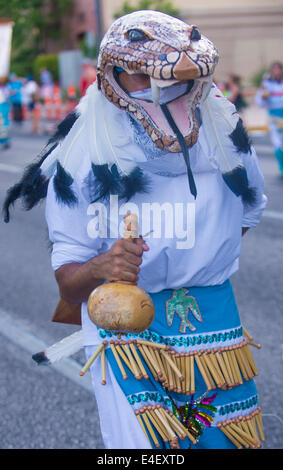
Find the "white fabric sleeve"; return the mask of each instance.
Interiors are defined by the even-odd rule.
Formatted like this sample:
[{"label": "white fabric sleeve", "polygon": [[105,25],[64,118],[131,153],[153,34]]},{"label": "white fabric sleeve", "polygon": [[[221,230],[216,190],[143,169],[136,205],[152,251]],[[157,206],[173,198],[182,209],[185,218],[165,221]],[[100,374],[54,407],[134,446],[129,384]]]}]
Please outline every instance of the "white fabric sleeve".
[{"label": "white fabric sleeve", "polygon": [[263,81],[260,87],[257,91],[254,98],[255,102],[255,103],[258,107],[267,108],[268,108],[268,100],[263,98],[263,92],[268,86],[266,81]]},{"label": "white fabric sleeve", "polygon": [[103,241],[97,237],[93,239],[88,236],[87,229],[88,218],[87,217],[87,209],[89,204],[80,192],[78,185],[74,181],[72,188],[78,198],[78,204],[72,207],[59,203],[56,199],[55,192],[53,186],[53,179],[50,179],[46,201],[46,209],[45,214],[48,227],[50,241],[52,242],[53,246],[51,258],[51,263],[54,270],[56,270],[65,264],[74,262],[81,263],[85,262],[97,255]]},{"label": "white fabric sleeve", "polygon": [[266,108],[267,106],[266,100],[262,97],[262,90],[260,89],[256,92],[255,97],[255,103],[258,107],[262,107]]},{"label": "white fabric sleeve", "polygon": [[249,185],[252,188],[256,191],[256,202],[252,205],[244,204],[244,208],[242,224],[243,227],[255,227],[260,221],[263,212],[266,206],[267,202],[267,198],[264,193],[264,180],[263,176],[256,153],[253,147],[251,147],[252,153],[244,154],[241,155],[248,175]]}]

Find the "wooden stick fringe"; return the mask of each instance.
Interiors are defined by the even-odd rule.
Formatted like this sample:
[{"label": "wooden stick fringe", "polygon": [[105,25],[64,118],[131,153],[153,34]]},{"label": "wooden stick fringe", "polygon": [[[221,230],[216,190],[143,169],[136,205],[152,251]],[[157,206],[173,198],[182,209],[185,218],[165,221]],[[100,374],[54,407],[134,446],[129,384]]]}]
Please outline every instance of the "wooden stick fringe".
[{"label": "wooden stick fringe", "polygon": [[[243,380],[247,381],[259,374],[250,350],[250,342],[245,338],[242,342],[232,346],[197,351],[193,351],[189,353],[178,353],[166,345],[138,339],[130,341],[110,341],[111,349],[118,365],[124,378],[128,378],[121,360],[125,363],[131,372],[138,381],[142,378],[148,379],[149,377],[144,365],[145,363],[153,375],[155,380],[161,382],[165,388],[178,393],[190,395],[195,393],[195,379],[194,362],[195,362],[202,376],[208,391],[218,388],[225,389],[230,389],[243,383]],[[90,358],[90,365],[100,352],[100,346],[94,354],[94,358]],[[81,374],[91,366],[87,365],[82,369]],[[102,354],[102,361],[106,360]],[[103,384],[106,379],[102,378]]]},{"label": "wooden stick fringe", "polygon": [[184,380],[184,378],[182,374],[174,362],[169,356],[162,348],[161,350],[161,354],[163,354],[167,361],[167,362],[172,369],[180,380]]},{"label": "wooden stick fringe", "polygon": [[145,351],[145,350],[144,346],[138,343],[137,346],[140,352],[143,357],[143,358],[154,378],[157,382],[159,380],[157,375]]},{"label": "wooden stick fringe", "polygon": [[246,448],[251,448],[255,449],[261,447],[260,440],[264,442],[265,438],[263,431],[260,421],[261,409],[259,408],[246,416],[241,416],[236,418],[230,419],[218,424],[217,425],[236,446],[237,447],[243,446]]},{"label": "wooden stick fringe", "polygon": [[105,355],[105,343],[104,341],[103,346],[104,346],[101,352],[101,375],[102,381],[101,379],[101,384],[104,385],[106,384],[106,372]]},{"label": "wooden stick fringe", "polygon": [[[170,439],[170,437],[167,431],[167,430],[159,420],[158,422],[158,419],[154,411],[156,407],[157,406],[149,406],[148,409],[154,423],[155,421],[156,425],[156,429],[160,428],[160,430],[163,434],[166,437],[162,439],[165,441],[163,442],[168,442]],[[160,432],[158,433],[161,435],[162,435]]]},{"label": "wooden stick fringe", "polygon": [[98,347],[89,359],[81,370],[79,375],[82,376],[83,376],[93,363],[104,347],[104,346],[103,342],[102,344],[98,346]]},{"label": "wooden stick fringe", "polygon": [[238,449],[242,449],[242,446],[234,437],[223,425],[217,424],[219,425],[217,425],[226,436],[237,448]]},{"label": "wooden stick fringe", "polygon": [[190,356],[186,355],[185,358],[185,393],[188,395],[190,395],[191,385],[191,372],[190,367],[191,363],[190,360]]},{"label": "wooden stick fringe", "polygon": [[212,390],[211,382],[210,381],[208,377],[201,361],[199,356],[197,354],[195,357],[195,360],[203,378],[207,387],[207,390]]},{"label": "wooden stick fringe", "polygon": [[162,409],[159,404],[154,410],[155,414],[157,415],[159,419],[162,423],[164,427],[165,427],[167,431],[169,436],[170,436],[170,439],[174,439],[176,436],[176,435],[168,423],[166,419],[162,413]]},{"label": "wooden stick fringe", "polygon": [[195,394],[195,379],[194,362],[194,357],[192,354],[190,357],[190,374],[191,372],[190,381],[190,392],[191,394]]},{"label": "wooden stick fringe", "polygon": [[254,338],[249,334],[245,327],[243,327],[243,331],[244,335],[248,338],[249,341],[253,341]]},{"label": "wooden stick fringe", "polygon": [[141,411],[142,415],[142,417],[150,435],[156,447],[160,447],[160,444],[153,429],[145,412],[143,408]]},{"label": "wooden stick fringe", "polygon": [[263,430],[262,417],[261,412],[261,408],[259,408],[256,413],[255,416],[257,427],[257,428],[259,432],[261,441],[265,442],[264,441],[266,440],[265,437]]},{"label": "wooden stick fringe", "polygon": [[110,344],[111,350],[113,354],[119,368],[121,372],[123,379],[126,380],[128,378],[124,368],[122,364],[119,356],[115,348],[114,343],[115,342],[110,342]]},{"label": "wooden stick fringe", "polygon": [[127,366],[130,370],[133,375],[134,375],[134,372],[130,363],[128,359],[123,350],[122,350],[120,345],[116,342],[115,344],[115,348],[119,355],[123,360]]},{"label": "wooden stick fringe", "polygon": [[142,377],[142,375],[134,358],[131,352],[129,345],[125,342],[122,343],[122,349],[123,347],[124,351],[128,358],[134,373],[135,378],[139,381]]},{"label": "wooden stick fringe", "polygon": [[151,442],[149,437],[145,428],[145,426],[141,417],[139,411],[136,411],[135,413],[143,431],[150,445],[151,445]]},{"label": "wooden stick fringe", "polygon": [[152,423],[162,438],[164,442],[168,442],[169,439],[168,438],[166,433],[166,429],[164,432],[164,429],[158,421],[154,415],[153,410],[147,409],[146,408],[145,412]]},{"label": "wooden stick fringe", "polygon": [[148,379],[149,377],[143,365],[139,355],[136,349],[134,344],[132,343],[130,343],[130,347],[132,351],[134,357],[137,363],[141,373],[144,379]]},{"label": "wooden stick fringe", "polygon": [[155,355],[153,355],[153,353],[148,346],[144,345],[142,345],[142,347],[148,359],[148,361],[151,365],[154,371],[154,375],[159,382],[161,373],[158,363],[156,361]]}]

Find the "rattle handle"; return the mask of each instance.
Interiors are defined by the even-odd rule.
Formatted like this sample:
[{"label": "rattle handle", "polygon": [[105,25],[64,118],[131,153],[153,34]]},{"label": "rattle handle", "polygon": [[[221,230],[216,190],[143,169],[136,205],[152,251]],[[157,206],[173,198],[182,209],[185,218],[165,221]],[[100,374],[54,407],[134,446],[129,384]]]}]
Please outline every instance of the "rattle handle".
[{"label": "rattle handle", "polygon": [[[136,214],[133,214],[129,213],[124,216],[124,221],[125,225],[124,229],[123,238],[129,241],[134,242],[134,239],[139,238],[138,222],[138,218]],[[124,284],[136,285],[136,283],[135,282],[125,281],[119,281]]]},{"label": "rattle handle", "polygon": [[129,213],[124,216],[124,220],[125,226],[124,231],[123,238],[128,240],[130,241],[134,241],[134,239],[139,238],[138,218],[136,214],[133,214]]}]

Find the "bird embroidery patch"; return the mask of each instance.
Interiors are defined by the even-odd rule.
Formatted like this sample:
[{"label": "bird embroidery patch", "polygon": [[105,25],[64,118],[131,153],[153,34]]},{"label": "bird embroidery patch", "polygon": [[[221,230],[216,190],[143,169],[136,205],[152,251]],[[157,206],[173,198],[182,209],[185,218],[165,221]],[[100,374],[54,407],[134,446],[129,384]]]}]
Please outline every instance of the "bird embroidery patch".
[{"label": "bird embroidery patch", "polygon": [[172,297],[166,301],[166,309],[167,323],[170,328],[172,325],[175,313],[180,317],[181,322],[179,331],[182,333],[186,333],[186,328],[188,328],[192,331],[196,331],[196,327],[188,320],[189,311],[191,311],[193,315],[198,321],[202,322],[202,318],[201,313],[195,298],[188,295],[189,290],[182,288],[174,291]]}]

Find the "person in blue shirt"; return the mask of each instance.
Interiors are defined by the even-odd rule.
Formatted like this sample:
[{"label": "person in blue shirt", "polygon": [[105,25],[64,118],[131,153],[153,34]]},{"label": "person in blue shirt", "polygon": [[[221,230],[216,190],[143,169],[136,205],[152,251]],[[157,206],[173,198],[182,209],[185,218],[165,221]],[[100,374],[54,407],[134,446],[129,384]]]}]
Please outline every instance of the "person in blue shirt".
[{"label": "person in blue shirt", "polygon": [[275,156],[277,160],[280,174],[283,178],[283,64],[280,62],[275,62],[271,65],[268,76],[263,79],[261,86],[256,95],[255,101],[258,106],[263,107],[267,110],[269,117],[269,125],[270,137],[274,150]]},{"label": "person in blue shirt", "polygon": [[6,149],[10,147],[10,137],[9,133],[10,123],[10,112],[11,106],[8,100],[8,91],[7,86],[1,79],[0,84],[0,147]]},{"label": "person in blue shirt", "polygon": [[21,79],[16,76],[16,74],[11,74],[9,77],[8,87],[9,91],[9,99],[11,103],[12,107],[12,112],[14,121],[20,124],[23,120],[22,97],[22,87],[23,85]]}]

